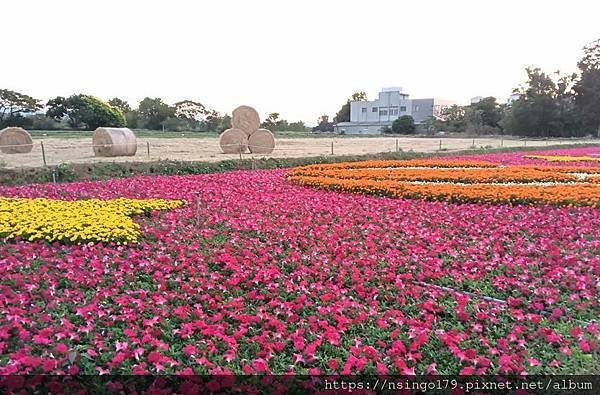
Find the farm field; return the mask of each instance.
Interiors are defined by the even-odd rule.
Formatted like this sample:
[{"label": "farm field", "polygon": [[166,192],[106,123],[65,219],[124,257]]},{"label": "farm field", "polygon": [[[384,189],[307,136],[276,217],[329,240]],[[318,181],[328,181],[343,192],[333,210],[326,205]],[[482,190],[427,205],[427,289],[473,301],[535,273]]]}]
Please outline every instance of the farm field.
[{"label": "farm field", "polygon": [[[217,136],[209,137],[182,137],[172,133],[160,134],[161,137],[143,137],[157,134],[143,134],[137,139],[138,145],[136,155],[131,157],[117,157],[103,158],[94,156],[91,137],[75,138],[71,132],[65,137],[59,131],[44,137],[33,133],[34,143],[33,150],[29,153],[16,155],[0,154],[0,165],[8,168],[25,167],[38,167],[44,165],[44,160],[41,145],[43,141],[47,165],[55,165],[66,163],[87,163],[100,162],[155,161],[161,159],[214,162],[229,159],[238,159],[240,154],[222,154],[219,145],[219,140]],[[415,137],[357,137],[341,136],[319,137],[291,137],[293,133],[278,134],[274,152],[267,156],[278,158],[292,158],[327,155],[331,155],[331,145],[333,141],[334,155],[355,155],[395,151],[397,139],[399,148],[405,151],[412,150],[416,152],[434,152],[440,149],[440,139],[442,143],[442,149],[450,151],[470,149],[473,144],[473,138],[437,138]],[[502,139],[495,138],[475,138],[475,147],[505,147],[542,146],[564,143],[593,143],[595,140],[531,140],[527,142],[515,139]],[[246,158],[253,157],[249,154],[244,154]],[[265,155],[254,155],[258,158]]]},{"label": "farm field", "polygon": [[[598,373],[600,350],[600,181],[600,146],[570,149],[483,154],[441,159],[320,165],[284,170],[237,171],[197,176],[143,176],[103,181],[0,187],[0,374],[50,373],[89,374],[224,374],[331,374],[481,374]],[[388,144],[395,139],[372,139],[348,147],[363,152],[371,143]],[[89,220],[98,209],[114,213],[96,221]],[[294,138],[279,143],[294,146]],[[127,228],[117,218],[127,218]],[[556,193],[557,186],[569,193]]]}]

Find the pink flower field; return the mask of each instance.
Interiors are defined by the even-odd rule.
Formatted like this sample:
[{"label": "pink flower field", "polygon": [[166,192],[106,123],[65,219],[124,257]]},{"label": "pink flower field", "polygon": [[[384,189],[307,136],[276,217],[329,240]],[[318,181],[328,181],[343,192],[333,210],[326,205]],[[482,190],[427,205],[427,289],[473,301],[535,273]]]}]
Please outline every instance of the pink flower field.
[{"label": "pink flower field", "polygon": [[[170,374],[284,374],[474,374],[599,373],[600,337],[600,209],[588,207],[523,206],[464,204],[398,199],[328,191],[294,185],[286,179],[287,170],[264,170],[190,176],[143,176],[105,181],[0,187],[0,197],[43,197],[67,200],[90,198],[153,198],[186,200],[183,207],[133,218],[141,227],[142,240],[130,245],[91,243],[81,245],[39,241],[0,240],[0,374]],[[524,158],[524,152],[468,157],[503,164],[531,163],[553,166],[551,162]],[[557,155],[600,155],[600,147],[553,151]],[[585,166],[600,166],[600,162],[584,162]]]}]

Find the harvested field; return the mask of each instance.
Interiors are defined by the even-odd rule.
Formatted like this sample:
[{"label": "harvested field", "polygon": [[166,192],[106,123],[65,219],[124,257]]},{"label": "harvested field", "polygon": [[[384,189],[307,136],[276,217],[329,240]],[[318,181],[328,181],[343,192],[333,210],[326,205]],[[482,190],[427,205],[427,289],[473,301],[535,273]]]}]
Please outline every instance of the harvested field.
[{"label": "harvested field", "polygon": [[[0,154],[0,166],[12,168],[19,167],[38,167],[44,164],[41,145],[43,141],[47,165],[55,165],[66,162],[71,163],[84,163],[104,161],[152,161],[160,159],[210,161],[239,158],[239,154],[222,154],[218,137],[199,137],[164,138],[156,137],[138,138],[138,148],[135,156],[110,158],[94,157],[91,138],[71,138],[67,139],[52,137],[41,139],[34,138],[33,151],[18,156]],[[473,144],[473,138],[380,137],[335,137],[330,139],[321,137],[309,138],[276,138],[276,147],[272,154],[267,155],[255,154],[244,154],[244,157],[304,157],[326,155],[331,155],[331,142],[335,155],[354,155],[395,151],[397,139],[399,148],[404,151],[431,152],[439,150],[441,141],[443,150],[451,151],[469,149]],[[593,142],[593,140],[563,140],[525,141],[517,139],[481,138],[475,140],[475,147],[518,147],[525,146],[529,147],[550,145],[564,143],[580,143]]]}]

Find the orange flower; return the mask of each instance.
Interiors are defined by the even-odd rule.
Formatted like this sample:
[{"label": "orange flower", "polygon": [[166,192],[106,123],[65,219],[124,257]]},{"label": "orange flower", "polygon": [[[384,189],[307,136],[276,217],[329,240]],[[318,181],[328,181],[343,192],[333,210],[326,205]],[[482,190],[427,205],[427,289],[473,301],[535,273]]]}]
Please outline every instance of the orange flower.
[{"label": "orange flower", "polygon": [[421,198],[429,200],[444,200],[456,202],[484,202],[497,203],[574,205],[600,207],[600,169],[581,167],[562,167],[522,166],[503,167],[485,162],[459,161],[414,160],[412,161],[374,161],[304,166],[292,170],[289,177],[292,182],[303,185],[322,187],[338,190],[408,198]]}]

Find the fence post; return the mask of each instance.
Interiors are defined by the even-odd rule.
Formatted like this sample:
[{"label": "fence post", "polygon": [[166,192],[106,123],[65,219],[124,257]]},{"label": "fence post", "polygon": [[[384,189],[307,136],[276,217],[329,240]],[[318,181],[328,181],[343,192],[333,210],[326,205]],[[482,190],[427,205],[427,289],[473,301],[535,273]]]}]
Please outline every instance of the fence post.
[{"label": "fence post", "polygon": [[334,155],[334,144],[332,140],[331,145],[331,155]]},{"label": "fence post", "polygon": [[440,139],[439,142],[439,149],[441,152],[442,148],[442,139]]},{"label": "fence post", "polygon": [[44,146],[43,141],[40,142],[41,146],[42,153],[43,165],[46,166],[47,166],[46,156],[45,154],[45,150]]},{"label": "fence post", "polygon": [[503,147],[503,137],[501,137],[501,139],[500,146]]},{"label": "fence post", "polygon": [[397,138],[395,141],[396,148],[396,152],[399,152],[399,142]]},{"label": "fence post", "polygon": [[146,143],[147,153],[148,159],[150,156],[150,146],[148,141]]},{"label": "fence post", "polygon": [[475,147],[475,140],[473,137],[472,146]]},{"label": "fence post", "polygon": [[524,147],[528,146],[527,145],[527,140],[524,140]]}]

